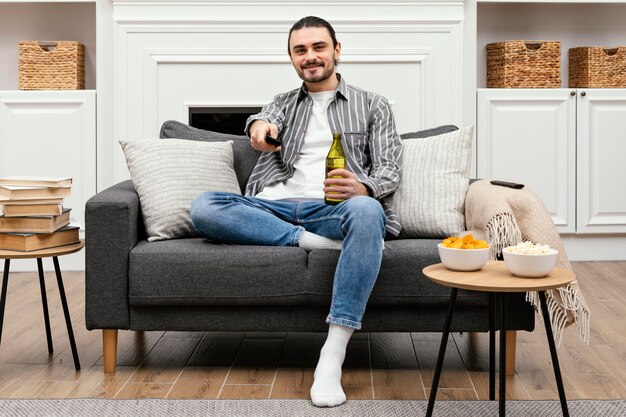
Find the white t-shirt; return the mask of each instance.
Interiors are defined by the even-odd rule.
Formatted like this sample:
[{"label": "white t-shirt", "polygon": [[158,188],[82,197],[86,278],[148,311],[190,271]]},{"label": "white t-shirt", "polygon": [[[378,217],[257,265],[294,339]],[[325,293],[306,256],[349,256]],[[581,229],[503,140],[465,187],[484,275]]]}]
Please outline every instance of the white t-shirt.
[{"label": "white t-shirt", "polygon": [[325,92],[309,93],[313,101],[312,110],[301,150],[294,164],[294,175],[285,181],[269,185],[255,196],[272,200],[291,198],[313,198],[320,199],[324,198],[323,183],[325,176],[325,160],[333,140],[331,130],[328,122],[327,109],[337,91],[323,91]]}]

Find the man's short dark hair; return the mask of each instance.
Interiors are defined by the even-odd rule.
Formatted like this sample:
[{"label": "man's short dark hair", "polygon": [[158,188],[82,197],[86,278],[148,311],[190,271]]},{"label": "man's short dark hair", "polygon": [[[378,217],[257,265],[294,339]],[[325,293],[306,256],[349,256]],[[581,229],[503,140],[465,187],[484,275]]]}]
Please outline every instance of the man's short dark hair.
[{"label": "man's short dark hair", "polygon": [[338,42],[336,38],[335,31],[329,22],[321,18],[314,16],[308,16],[301,19],[294,23],[289,32],[288,41],[288,53],[291,54],[289,43],[293,31],[311,27],[322,27],[326,28],[330,35],[333,43],[333,49],[337,46]]}]

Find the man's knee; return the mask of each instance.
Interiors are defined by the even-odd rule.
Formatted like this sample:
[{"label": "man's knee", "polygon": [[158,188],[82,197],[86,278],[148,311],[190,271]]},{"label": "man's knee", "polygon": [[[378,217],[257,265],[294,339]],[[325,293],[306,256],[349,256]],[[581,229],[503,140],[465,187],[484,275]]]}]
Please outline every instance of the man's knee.
[{"label": "man's knee", "polygon": [[346,201],[352,211],[359,213],[365,216],[370,216],[374,217],[376,216],[380,216],[384,217],[384,211],[379,201],[373,198],[366,196],[357,196],[350,199]]},{"label": "man's knee", "polygon": [[198,218],[205,209],[208,204],[210,200],[210,195],[213,192],[203,192],[196,197],[192,203],[190,209],[190,215],[193,221]]},{"label": "man's knee", "polygon": [[384,229],[385,221],[385,215],[384,210],[380,202],[373,198],[365,196],[358,196],[347,200],[345,204],[348,204],[350,216],[356,221],[363,224],[373,226],[378,226]]},{"label": "man's knee", "polygon": [[209,192],[204,192],[197,196],[190,208],[190,216],[194,225],[206,220],[211,214],[215,212],[216,205],[223,199],[223,193],[219,192],[207,191]]}]

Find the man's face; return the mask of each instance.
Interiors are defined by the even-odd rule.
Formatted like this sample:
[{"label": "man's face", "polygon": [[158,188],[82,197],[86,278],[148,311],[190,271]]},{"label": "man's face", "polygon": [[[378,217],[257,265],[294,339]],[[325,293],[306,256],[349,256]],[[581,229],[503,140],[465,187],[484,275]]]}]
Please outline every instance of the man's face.
[{"label": "man's face", "polygon": [[289,41],[289,47],[290,57],[296,71],[301,79],[307,83],[322,83],[335,74],[335,62],[339,57],[341,47],[339,43],[334,48],[330,34],[326,28],[322,27],[310,27],[292,31]]}]

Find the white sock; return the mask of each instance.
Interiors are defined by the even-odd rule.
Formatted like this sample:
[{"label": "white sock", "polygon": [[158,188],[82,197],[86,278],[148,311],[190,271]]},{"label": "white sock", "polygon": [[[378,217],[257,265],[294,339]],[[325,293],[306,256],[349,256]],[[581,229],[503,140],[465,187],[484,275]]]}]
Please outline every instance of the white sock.
[{"label": "white sock", "polygon": [[304,231],[299,239],[298,246],[302,248],[307,250],[318,249],[330,249],[341,250],[342,246],[342,241],[338,240],[333,240],[310,232]]},{"label": "white sock", "polygon": [[313,404],[319,407],[333,407],[342,404],[346,401],[346,396],[341,385],[342,365],[344,361],[348,342],[355,329],[334,324],[330,324],[327,340],[321,350],[320,357],[314,375],[314,381],[310,393]]}]

